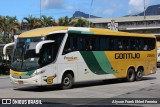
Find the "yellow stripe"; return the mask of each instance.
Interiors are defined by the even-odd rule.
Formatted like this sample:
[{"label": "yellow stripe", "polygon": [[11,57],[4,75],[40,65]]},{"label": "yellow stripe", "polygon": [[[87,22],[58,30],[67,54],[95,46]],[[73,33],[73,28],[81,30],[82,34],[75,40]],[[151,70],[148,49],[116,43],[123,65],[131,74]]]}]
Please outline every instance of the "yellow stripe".
[{"label": "yellow stripe", "polygon": [[117,31],[113,31],[108,29],[100,29],[96,28],[92,28],[89,30],[95,34],[100,35],[107,35],[120,36],[128,36],[141,37],[146,37],[157,38],[153,35],[145,34],[131,33]]},{"label": "yellow stripe", "polygon": [[22,76],[22,73],[21,72],[17,72],[12,70],[10,70],[10,74],[14,75],[15,76]]}]

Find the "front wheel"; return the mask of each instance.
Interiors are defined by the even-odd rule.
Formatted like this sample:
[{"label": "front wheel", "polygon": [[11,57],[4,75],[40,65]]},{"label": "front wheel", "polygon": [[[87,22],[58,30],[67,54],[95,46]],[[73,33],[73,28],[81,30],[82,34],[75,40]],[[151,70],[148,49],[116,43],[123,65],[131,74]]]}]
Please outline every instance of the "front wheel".
[{"label": "front wheel", "polygon": [[63,78],[62,76],[62,81],[60,87],[62,89],[70,89],[72,87],[73,83],[73,76],[70,74],[64,74]]},{"label": "front wheel", "polygon": [[129,82],[133,82],[135,79],[135,73],[134,69],[130,68],[131,69],[128,69],[126,80]]}]

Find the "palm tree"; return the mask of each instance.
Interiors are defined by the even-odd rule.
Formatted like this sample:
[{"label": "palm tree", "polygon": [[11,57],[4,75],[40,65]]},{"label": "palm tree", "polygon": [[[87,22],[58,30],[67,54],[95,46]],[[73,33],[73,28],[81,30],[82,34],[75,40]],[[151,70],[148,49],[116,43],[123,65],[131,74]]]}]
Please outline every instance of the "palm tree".
[{"label": "palm tree", "polygon": [[76,19],[72,19],[71,24],[72,26],[79,27],[88,27],[89,23],[89,21],[84,18],[74,18]]},{"label": "palm tree", "polygon": [[29,17],[24,17],[23,21],[22,22],[22,28],[24,27],[28,28],[26,29],[29,30],[42,27],[42,24],[40,19],[32,16],[31,14]]},{"label": "palm tree", "polygon": [[68,16],[63,17],[59,18],[58,23],[59,26],[69,26],[71,21],[71,18],[68,18]]},{"label": "palm tree", "polygon": [[6,17],[1,17],[0,19],[0,23],[1,25],[0,27],[1,31],[5,34],[3,35],[7,37],[8,38],[14,37],[13,36],[14,34],[19,31],[20,25],[18,22],[16,17],[4,16]]},{"label": "palm tree", "polygon": [[[0,24],[1,26],[3,22],[3,17],[1,15],[0,18]],[[0,26],[0,33],[2,33],[2,27]]]},{"label": "palm tree", "polygon": [[44,15],[42,16],[41,17],[41,22],[43,27],[54,26],[56,26],[57,25],[55,21],[51,16],[48,17]]}]

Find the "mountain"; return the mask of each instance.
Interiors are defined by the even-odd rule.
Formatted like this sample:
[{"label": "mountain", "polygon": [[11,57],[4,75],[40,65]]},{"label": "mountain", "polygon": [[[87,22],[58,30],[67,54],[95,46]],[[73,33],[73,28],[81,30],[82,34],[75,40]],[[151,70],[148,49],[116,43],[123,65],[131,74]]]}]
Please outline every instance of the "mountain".
[{"label": "mountain", "polygon": [[[73,14],[72,18],[82,17],[85,18],[89,18],[89,14],[87,14],[83,12],[79,11],[77,11]],[[101,18],[96,16],[91,15],[90,14],[90,18]]]},{"label": "mountain", "polygon": [[[145,14],[147,15],[145,16],[154,15],[160,15],[160,3],[159,5],[155,5],[149,6],[146,10]],[[139,14],[137,15],[139,16],[143,16],[144,14],[144,12],[143,12]]]}]

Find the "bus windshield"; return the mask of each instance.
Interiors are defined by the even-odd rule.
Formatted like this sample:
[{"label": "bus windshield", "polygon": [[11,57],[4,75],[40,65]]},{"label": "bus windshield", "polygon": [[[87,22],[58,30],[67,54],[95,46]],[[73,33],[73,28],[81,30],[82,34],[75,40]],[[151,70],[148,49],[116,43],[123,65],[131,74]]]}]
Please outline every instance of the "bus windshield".
[{"label": "bus windshield", "polygon": [[[58,56],[58,51],[59,49],[65,34],[66,33],[59,33],[57,34],[52,34],[48,35],[44,38],[45,37],[41,37],[23,38],[19,38],[17,39],[14,51],[11,65],[11,69],[16,71],[20,71],[21,72],[34,70],[47,65],[51,63],[56,60],[57,54]],[[43,45],[41,49],[39,54],[36,54],[35,50],[36,46],[39,42],[43,41],[44,40],[53,40],[56,42],[52,43],[48,43]]]},{"label": "bus windshield", "polygon": [[18,38],[16,42],[16,45],[14,51],[11,67],[13,70],[20,71],[32,70],[38,68],[40,66],[38,62],[40,58],[39,55],[38,56],[35,52],[35,48],[38,42],[42,41],[43,39],[43,37],[37,37],[35,38]]}]

